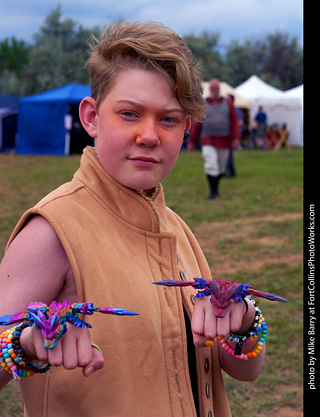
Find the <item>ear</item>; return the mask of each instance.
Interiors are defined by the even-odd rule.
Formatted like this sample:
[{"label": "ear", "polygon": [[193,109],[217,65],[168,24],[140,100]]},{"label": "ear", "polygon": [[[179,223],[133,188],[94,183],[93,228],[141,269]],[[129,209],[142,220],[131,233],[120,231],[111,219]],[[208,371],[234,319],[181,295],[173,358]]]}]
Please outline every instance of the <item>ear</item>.
[{"label": "ear", "polygon": [[82,125],[87,132],[92,138],[96,138],[97,136],[97,122],[96,101],[91,97],[85,97],[81,102],[79,108],[79,114]]},{"label": "ear", "polygon": [[185,130],[190,131],[191,127],[191,118],[189,114],[188,116],[186,116],[185,126]]}]

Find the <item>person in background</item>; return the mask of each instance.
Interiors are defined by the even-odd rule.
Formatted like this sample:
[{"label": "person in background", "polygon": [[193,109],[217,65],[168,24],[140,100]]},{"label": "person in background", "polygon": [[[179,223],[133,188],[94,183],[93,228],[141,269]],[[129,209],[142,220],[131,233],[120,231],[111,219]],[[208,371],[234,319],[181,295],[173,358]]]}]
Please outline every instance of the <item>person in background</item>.
[{"label": "person in background", "polygon": [[[234,160],[233,155],[234,147],[232,146],[229,151],[228,160],[227,158],[225,177],[227,178],[231,178],[236,176],[236,172]],[[244,125],[244,116],[243,112],[239,107],[235,107],[237,114],[238,121],[240,133],[240,136]],[[234,95],[230,94],[228,94],[228,96],[234,104],[235,99]]]},{"label": "person in background", "polygon": [[267,116],[262,106],[259,106],[259,108],[254,120],[255,122],[255,127],[254,125],[255,133],[255,137],[256,143],[258,148],[266,149],[268,148],[267,143],[268,139],[267,124]]},{"label": "person in background", "polygon": [[210,95],[206,100],[206,118],[202,124],[196,122],[192,125],[191,132],[188,144],[188,150],[194,150],[196,142],[200,136],[200,143],[202,155],[204,159],[204,168],[209,184],[209,194],[208,199],[212,200],[220,196],[219,185],[220,179],[224,176],[226,169],[226,164],[229,152],[232,147],[237,148],[240,142],[240,133],[236,109],[232,101],[229,97],[222,97],[220,93],[220,82],[216,79],[212,79],[209,86],[210,90]]}]

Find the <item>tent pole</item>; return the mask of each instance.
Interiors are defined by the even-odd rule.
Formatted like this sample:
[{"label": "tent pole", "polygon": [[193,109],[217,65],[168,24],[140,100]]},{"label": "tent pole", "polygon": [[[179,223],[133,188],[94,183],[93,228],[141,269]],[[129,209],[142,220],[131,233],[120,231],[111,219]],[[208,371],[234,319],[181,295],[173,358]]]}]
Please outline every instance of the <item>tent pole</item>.
[{"label": "tent pole", "polygon": [[66,132],[65,139],[65,155],[69,155],[70,153],[70,131],[67,130]]}]

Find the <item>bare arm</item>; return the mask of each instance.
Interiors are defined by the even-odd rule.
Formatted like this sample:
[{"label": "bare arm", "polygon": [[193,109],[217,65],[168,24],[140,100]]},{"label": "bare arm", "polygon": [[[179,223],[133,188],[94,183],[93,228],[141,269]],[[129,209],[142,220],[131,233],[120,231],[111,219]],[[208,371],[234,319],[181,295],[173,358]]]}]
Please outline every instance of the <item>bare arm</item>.
[{"label": "bare arm", "polygon": [[[34,216],[16,237],[4,255],[0,268],[0,286],[6,290],[1,293],[0,316],[25,311],[25,305],[31,302],[42,302],[49,304],[54,300],[61,302],[66,299],[69,303],[78,302],[76,287],[72,270],[68,259],[61,243],[53,228],[45,219],[39,216]],[[78,332],[75,326],[71,326],[66,335],[58,343],[55,349],[49,354],[43,347],[43,339],[39,330],[34,331],[32,344],[29,337],[30,327],[24,330],[21,337],[21,344],[26,355],[30,358],[39,358],[45,361],[51,360],[55,366],[63,365],[68,369],[78,366],[86,367],[91,363],[93,356],[98,356],[98,364],[94,365],[95,369],[99,368],[103,359],[99,352],[93,352],[88,331]],[[5,372],[0,372],[0,390],[10,379],[10,375]],[[0,332],[5,331],[5,326],[0,326]],[[80,350],[75,350],[75,345],[81,346]]]},{"label": "bare arm", "polygon": [[24,311],[25,304],[29,302],[41,301],[48,303],[62,295],[64,291],[76,298],[75,285],[73,291],[70,284],[72,275],[72,271],[67,257],[55,231],[45,219],[39,216],[34,216],[27,224],[16,237],[8,249],[3,258],[0,268],[0,284],[6,288],[5,296],[11,303],[1,303],[0,308],[0,315],[7,314],[11,314],[18,311]]}]

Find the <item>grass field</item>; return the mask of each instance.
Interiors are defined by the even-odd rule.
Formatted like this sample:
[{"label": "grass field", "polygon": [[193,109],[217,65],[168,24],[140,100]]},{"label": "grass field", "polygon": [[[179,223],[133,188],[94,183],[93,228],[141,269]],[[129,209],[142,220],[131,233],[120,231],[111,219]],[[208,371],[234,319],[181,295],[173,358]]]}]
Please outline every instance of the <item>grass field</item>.
[{"label": "grass field", "polygon": [[[255,288],[276,293],[288,299],[290,304],[274,303],[263,300],[258,303],[264,314],[268,327],[267,355],[261,375],[254,383],[241,383],[224,375],[232,411],[235,417],[302,417],[302,325],[303,321],[302,306],[302,239],[303,219],[302,215],[303,187],[303,149],[295,148],[290,150],[282,149],[278,152],[254,150],[237,151],[235,155],[237,178],[221,180],[221,197],[213,201],[205,200],[208,191],[203,169],[203,162],[200,152],[189,153],[182,152],[172,173],[164,182],[167,204],[179,214],[190,226],[196,235],[206,255],[214,277],[253,284]],[[4,252],[5,245],[14,226],[22,213],[52,189],[71,178],[79,163],[79,155],[64,157],[23,156],[0,154],[0,259]],[[22,402],[16,381],[12,381],[0,394],[0,417],[22,417]]]}]

